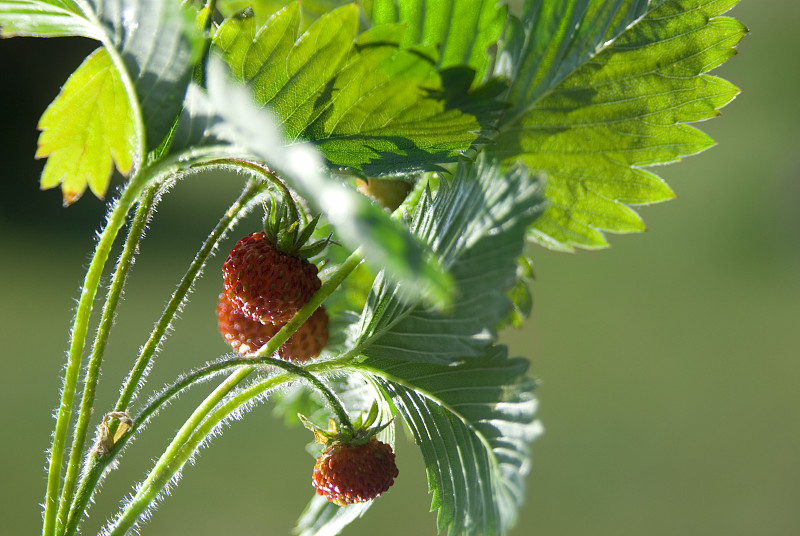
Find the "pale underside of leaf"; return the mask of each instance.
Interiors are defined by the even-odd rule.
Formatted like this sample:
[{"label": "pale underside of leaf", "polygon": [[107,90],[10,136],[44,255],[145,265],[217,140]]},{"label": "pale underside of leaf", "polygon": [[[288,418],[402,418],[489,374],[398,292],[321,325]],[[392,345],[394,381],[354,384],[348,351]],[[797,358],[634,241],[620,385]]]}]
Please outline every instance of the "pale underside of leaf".
[{"label": "pale underside of leaf", "polygon": [[131,170],[135,144],[135,135],[133,115],[127,95],[118,73],[105,49],[99,48],[89,56],[67,81],[59,95],[44,113],[39,123],[40,134],[36,158],[48,158],[41,177],[41,189],[47,189],[62,185],[64,204],[70,204],[79,198],[88,186],[96,196],[103,197],[107,190],[114,162],[121,174],[127,174]]},{"label": "pale underside of leaf", "polygon": [[427,365],[383,359],[369,359],[362,364],[371,370],[406,422],[422,452],[432,497],[432,509],[438,509],[437,523],[439,531],[451,534],[496,536],[507,533],[516,520],[516,513],[524,501],[525,479],[530,470],[529,445],[541,432],[540,424],[535,419],[536,401],[532,394],[536,384],[524,375],[529,363],[523,359],[508,359],[505,347],[493,347],[480,359],[471,359],[457,365]]},{"label": "pale underside of leaf", "polygon": [[594,248],[607,246],[603,232],[625,233],[644,230],[641,218],[628,206],[660,202],[675,196],[661,179],[642,167],[673,162],[713,146],[712,139],[687,123],[718,116],[718,110],[735,97],[739,89],[723,79],[703,74],[729,59],[746,29],[734,19],[718,16],[735,4],[737,0],[671,0],[652,3],[647,13],[614,39],[605,43],[592,54],[574,56],[583,60],[569,62],[567,72],[551,58],[533,82],[529,104],[519,118],[504,125],[493,151],[507,162],[519,162],[548,176],[547,195],[550,205],[545,215],[536,222],[530,238],[552,249]]},{"label": "pale underside of leaf", "polygon": [[446,311],[436,311],[421,303],[410,303],[405,299],[403,286],[390,285],[380,276],[376,279],[364,310],[357,340],[351,353],[411,361],[445,363],[483,354],[494,341],[496,327],[509,313],[512,304],[505,293],[515,284],[517,259],[521,254],[527,229],[544,208],[539,183],[523,172],[506,172],[482,159],[478,164],[461,163],[451,184],[442,179],[435,200],[426,193],[419,204],[411,230],[430,247],[453,276],[457,290],[454,306]]}]

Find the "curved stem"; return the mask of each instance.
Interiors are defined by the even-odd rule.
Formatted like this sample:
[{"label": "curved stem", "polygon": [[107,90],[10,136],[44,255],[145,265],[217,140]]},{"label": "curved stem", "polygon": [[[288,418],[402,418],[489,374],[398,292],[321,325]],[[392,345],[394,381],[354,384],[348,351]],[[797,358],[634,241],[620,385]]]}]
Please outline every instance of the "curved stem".
[{"label": "curved stem", "polygon": [[101,276],[115,239],[125,222],[127,214],[144,187],[154,175],[156,169],[146,167],[129,180],[119,199],[113,206],[108,214],[106,226],[101,233],[85,277],[71,332],[67,362],[50,453],[47,484],[44,506],[43,536],[53,536],[55,532],[58,497],[67,431],[72,413],[72,409],[84,346],[93,304]]},{"label": "curved stem", "polygon": [[255,162],[241,159],[231,158],[221,159],[209,162],[209,164],[215,164],[228,166],[232,165],[250,170],[277,187],[281,192],[283,199],[289,206],[291,211],[291,217],[296,221],[299,217],[299,212],[295,201],[290,191],[284,182],[271,171],[267,168]]},{"label": "curved stem", "polygon": [[139,202],[136,214],[130,228],[109,289],[85,377],[82,399],[74,432],[56,523],[56,534],[61,533],[75,489],[81,459],[93,406],[96,386],[99,376],[100,366],[117,306],[119,302],[127,276],[139,243],[144,233],[144,228],[152,213],[159,184],[152,184],[144,192]]},{"label": "curved stem", "polygon": [[[201,437],[197,435],[204,420],[225,397],[254,370],[254,366],[243,366],[228,377],[201,403],[178,432],[175,437],[141,485],[137,486],[138,491],[121,513],[109,531],[109,535],[124,534],[155,499],[185,462],[205,435]],[[251,357],[262,357],[272,355],[308,318],[323,302],[362,261],[360,250],[350,255],[334,274],[325,282],[308,303],[303,306],[290,321],[257,352]],[[327,397],[338,417],[344,417],[342,424],[352,429],[352,425],[337,398],[331,393],[331,397]],[[229,405],[230,401],[219,408],[218,412]],[[315,386],[324,385],[315,378]],[[237,399],[241,394],[231,399]]]},{"label": "curved stem", "polygon": [[101,232],[85,276],[70,335],[68,355],[50,451],[46,491],[45,495],[42,532],[43,536],[55,536],[56,520],[59,507],[58,499],[66,438],[70,420],[87,332],[94,300],[104,268],[117,235],[125,223],[128,213],[147,184],[161,176],[173,174],[190,162],[200,160],[219,151],[219,147],[214,146],[197,150],[188,154],[175,155],[142,167],[131,178],[125,186],[118,200],[110,207],[105,226]]},{"label": "curved stem", "polygon": [[149,368],[153,357],[163,338],[169,326],[210,255],[231,226],[243,213],[262,190],[264,185],[258,181],[252,180],[247,185],[236,201],[225,213],[203,244],[172,296],[149,338],[143,347],[121,390],[118,400],[114,408],[114,412],[122,412],[126,411],[143,377]]}]

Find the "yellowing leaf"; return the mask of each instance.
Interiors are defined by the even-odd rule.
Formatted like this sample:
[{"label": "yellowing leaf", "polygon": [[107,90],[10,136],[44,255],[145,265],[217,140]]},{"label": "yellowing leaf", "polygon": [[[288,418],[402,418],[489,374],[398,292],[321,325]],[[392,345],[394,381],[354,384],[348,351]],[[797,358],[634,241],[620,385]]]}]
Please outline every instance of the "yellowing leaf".
[{"label": "yellowing leaf", "polygon": [[68,205],[80,198],[88,186],[97,197],[102,198],[107,191],[112,171],[112,160],[122,175],[127,175],[132,168],[135,151],[135,129],[132,109],[118,72],[106,50],[101,47],[91,54],[69,78],[60,93],[43,114],[39,122],[40,135],[36,154],[37,158],[48,157],[40,182],[41,189],[47,189],[62,185],[64,204]]}]

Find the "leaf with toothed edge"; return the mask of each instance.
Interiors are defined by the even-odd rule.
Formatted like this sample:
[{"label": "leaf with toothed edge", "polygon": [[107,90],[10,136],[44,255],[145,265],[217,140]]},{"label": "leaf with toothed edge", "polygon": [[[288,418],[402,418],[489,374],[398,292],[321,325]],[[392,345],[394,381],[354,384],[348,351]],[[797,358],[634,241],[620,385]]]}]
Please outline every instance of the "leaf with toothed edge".
[{"label": "leaf with toothed edge", "polygon": [[[136,138],[124,150],[129,154],[121,155],[121,146],[96,129],[90,130],[84,123],[87,116],[63,114],[54,123],[52,115],[45,121],[50,131],[47,135],[49,144],[68,146],[72,141],[63,133],[83,129],[91,144],[97,142],[99,149],[114,144],[116,162],[140,162],[145,157],[141,152],[157,147],[170,131],[181,109],[193,66],[202,47],[202,39],[194,23],[192,13],[171,0],[0,0],[0,25],[3,36],[28,35],[48,37],[74,35],[100,40],[105,46],[112,47],[118,52],[126,72],[120,75],[116,83],[95,87],[97,101],[112,106],[107,118],[100,118],[106,112],[99,106],[89,120],[94,123],[119,119],[118,109],[125,106],[140,111],[141,124],[136,119],[140,114],[133,113]],[[69,186],[63,191],[66,205],[76,200],[88,185],[99,197],[105,193],[110,178],[107,167],[98,165],[88,167],[79,163],[80,157],[73,150],[73,156],[66,160],[62,151],[61,158],[49,163],[42,185],[45,189],[61,183]],[[119,90],[126,88],[125,77],[132,81],[136,102],[131,101],[132,95]],[[95,155],[95,160],[109,160],[108,154]],[[127,173],[131,166],[120,165],[120,172]],[[109,68],[120,69],[121,65],[112,62]],[[52,106],[64,107],[58,100]]]},{"label": "leaf with toothed edge", "polygon": [[41,189],[49,189],[61,184],[64,203],[69,204],[79,199],[88,186],[98,198],[105,197],[114,163],[121,174],[129,173],[133,165],[132,157],[135,151],[135,134],[133,113],[118,73],[105,49],[99,48],[93,52],[69,78],[58,96],[42,115],[38,126],[41,131],[36,154],[37,158],[48,157],[40,181]]},{"label": "leaf with toothed edge", "polygon": [[422,453],[426,468],[429,488],[433,495],[431,508],[438,510],[436,530],[452,535],[504,535],[514,525],[518,511],[524,501],[525,481],[531,467],[529,445],[541,432],[541,426],[535,417],[537,403],[532,393],[536,383],[526,376],[528,361],[521,358],[508,358],[506,347],[496,346],[486,350],[483,356],[448,365],[424,364],[371,357],[362,363],[386,393],[405,421]]},{"label": "leaf with toothed edge", "polygon": [[476,143],[503,106],[496,99],[503,87],[496,83],[470,90],[474,74],[471,69],[454,68],[438,72],[433,52],[421,48],[409,50],[400,46],[405,27],[397,24],[376,26],[358,35],[358,10],[355,4],[336,9],[324,15],[300,35],[301,20],[299,4],[292,3],[259,26],[252,11],[245,11],[229,18],[221,24],[214,41],[237,79],[251,86],[258,105],[272,110],[291,140],[305,139],[318,146],[332,167],[344,168],[372,176],[437,168],[440,164],[456,161],[460,154]]},{"label": "leaf with toothed edge", "polygon": [[673,192],[661,179],[643,167],[672,162],[711,147],[712,139],[687,123],[711,118],[739,92],[727,81],[703,74],[731,57],[746,30],[737,20],[720,16],[739,0],[656,0],[648,3],[644,0],[572,0],[561,2],[526,0],[521,19],[510,26],[501,69],[512,80],[510,98],[514,107],[499,126],[501,133],[489,150],[507,163],[519,162],[548,176],[547,196],[551,206],[532,228],[531,239],[552,249],[595,248],[607,246],[603,232],[625,233],[644,230],[642,220],[628,205],[649,204],[672,198]]},{"label": "leaf with toothed edge", "polygon": [[468,66],[476,72],[473,86],[480,85],[491,71],[494,55],[489,53],[496,48],[507,21],[507,6],[494,0],[375,0],[370,11],[371,20],[375,25],[401,23],[407,28],[400,43],[402,47],[427,46],[436,51],[438,69],[456,66]]},{"label": "leaf with toothed edge", "polygon": [[419,203],[411,230],[431,248],[455,279],[456,295],[452,308],[446,311],[435,311],[423,304],[409,302],[404,296],[405,288],[387,282],[379,275],[374,284],[363,312],[356,342],[350,353],[412,361],[446,363],[482,354],[495,338],[495,329],[511,312],[512,304],[506,293],[516,284],[517,258],[522,254],[526,230],[544,210],[540,184],[523,169],[505,171],[489,159],[482,158],[476,163],[461,162],[451,182],[442,179],[435,199],[428,191]]}]

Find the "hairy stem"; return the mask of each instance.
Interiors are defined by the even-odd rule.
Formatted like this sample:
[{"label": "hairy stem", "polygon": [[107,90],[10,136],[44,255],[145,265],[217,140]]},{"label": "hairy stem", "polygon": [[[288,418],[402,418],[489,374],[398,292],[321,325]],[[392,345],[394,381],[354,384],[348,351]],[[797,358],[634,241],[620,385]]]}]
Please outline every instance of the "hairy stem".
[{"label": "hairy stem", "polygon": [[111,283],[104,306],[85,377],[83,394],[73,437],[57,518],[56,533],[61,534],[74,493],[88,427],[92,412],[96,387],[99,376],[100,366],[117,306],[119,302],[127,276],[139,243],[144,233],[145,226],[151,215],[159,185],[153,182],[143,193],[138,205],[137,211],[130,228]]},{"label": "hairy stem", "polygon": [[[121,394],[114,411],[121,412],[126,410],[142,377],[148,368],[151,359],[170,323],[207,259],[224,234],[264,188],[264,184],[258,180],[250,180],[239,197],[225,213],[208,237],[190,266],[172,297],[149,339],[143,348],[121,391]],[[65,506],[63,497],[59,512],[59,519],[62,524],[66,520],[66,533],[70,534],[74,532],[88,503],[88,497],[83,496],[88,490],[91,495],[99,480],[103,465],[95,480],[92,471],[96,469],[97,463],[96,456],[90,455],[85,463],[84,471],[76,496],[69,499]],[[116,422],[109,427],[112,437],[116,429]],[[88,481],[93,480],[91,487],[87,487]],[[76,504],[81,506],[76,513]],[[70,486],[74,489],[74,483]]]},{"label": "hairy stem", "polygon": [[206,239],[172,296],[151,334],[148,340],[143,347],[121,390],[119,398],[114,409],[115,413],[126,411],[151,363],[154,355],[175,315],[181,306],[207,260],[231,226],[243,213],[264,188],[264,184],[257,180],[250,180],[240,196],[226,212]]},{"label": "hairy stem", "polygon": [[[157,498],[172,478],[183,465],[210,431],[200,427],[208,416],[221,401],[256,368],[252,366],[243,366],[228,377],[199,405],[182,427],[142,484],[138,488],[137,493],[125,507],[109,530],[109,536],[123,534],[134,525],[139,517]],[[277,334],[252,357],[261,357],[272,355],[308,318],[322,303],[362,261],[361,253],[357,251],[349,256],[334,274]],[[337,398],[331,393],[325,397],[333,406],[338,417],[344,417],[342,424],[352,428],[350,421]],[[330,391],[315,377],[315,387],[323,386],[325,393]],[[230,401],[218,408],[218,412],[230,405]],[[235,401],[241,394],[231,398]]]},{"label": "hairy stem", "polygon": [[93,304],[102,274],[114,242],[126,219],[128,213],[144,187],[155,174],[155,169],[146,167],[138,172],[127,184],[120,197],[108,213],[106,225],[99,237],[89,267],[85,276],[70,336],[68,357],[50,452],[46,493],[44,503],[43,536],[51,536],[55,534],[58,499],[66,438],[71,416],[83,351]]},{"label": "hairy stem", "polygon": [[214,164],[228,166],[234,166],[248,170],[268,181],[279,189],[281,193],[283,201],[289,206],[291,213],[290,215],[293,220],[299,220],[299,211],[292,195],[285,183],[271,171],[267,168],[260,164],[247,160],[232,158],[227,158],[208,162],[212,165]]}]

